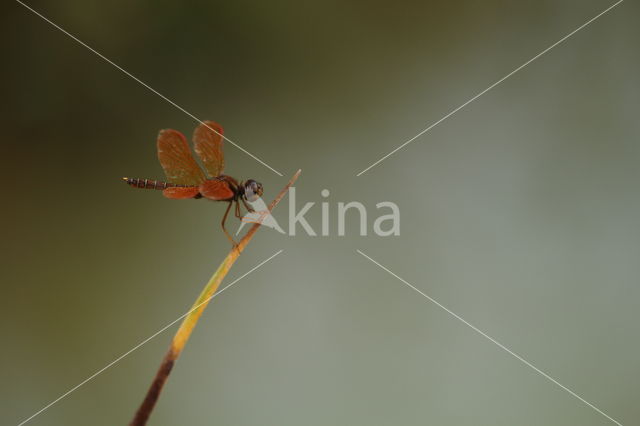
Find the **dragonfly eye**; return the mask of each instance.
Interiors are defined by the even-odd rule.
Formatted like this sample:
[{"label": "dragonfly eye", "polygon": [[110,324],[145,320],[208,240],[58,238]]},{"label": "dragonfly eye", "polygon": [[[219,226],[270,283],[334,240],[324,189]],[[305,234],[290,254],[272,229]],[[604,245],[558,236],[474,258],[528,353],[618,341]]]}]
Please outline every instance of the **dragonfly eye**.
[{"label": "dragonfly eye", "polygon": [[261,184],[251,179],[246,182],[245,186],[244,197],[247,201],[252,202],[256,201],[263,193],[263,188]]}]

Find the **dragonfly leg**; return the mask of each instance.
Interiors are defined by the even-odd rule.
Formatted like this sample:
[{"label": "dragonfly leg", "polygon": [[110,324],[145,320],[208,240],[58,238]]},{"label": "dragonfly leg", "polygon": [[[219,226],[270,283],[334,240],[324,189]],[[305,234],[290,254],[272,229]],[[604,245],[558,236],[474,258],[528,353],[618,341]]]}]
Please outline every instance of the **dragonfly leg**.
[{"label": "dragonfly leg", "polygon": [[221,225],[224,232],[227,237],[230,241],[234,247],[238,245],[235,241],[227,231],[225,227],[225,223],[229,212],[234,201],[230,201],[223,217]]},{"label": "dragonfly leg", "polygon": [[246,200],[242,199],[242,201],[244,205],[248,212],[252,213],[256,211],[248,204]]},{"label": "dragonfly leg", "polygon": [[235,204],[235,215],[238,219],[242,219],[239,202],[236,199]]}]

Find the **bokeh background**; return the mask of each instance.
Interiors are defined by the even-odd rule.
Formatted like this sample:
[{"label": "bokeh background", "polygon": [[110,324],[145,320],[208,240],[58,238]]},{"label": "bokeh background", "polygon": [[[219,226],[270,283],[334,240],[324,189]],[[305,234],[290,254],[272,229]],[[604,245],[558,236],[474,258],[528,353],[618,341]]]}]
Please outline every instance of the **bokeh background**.
[{"label": "bokeh background", "polygon": [[[366,174],[356,178],[358,172],[610,5],[603,0],[383,2],[325,1],[30,1],[31,6],[200,118],[220,121],[229,137],[286,175],[280,177],[231,146],[226,147],[228,174],[263,181],[269,200],[298,167],[304,171],[297,185],[297,203],[317,202],[307,217],[314,228],[321,228],[320,190],[330,189],[332,237],[289,236],[262,229],[228,276],[228,283],[282,248],[285,252],[213,300],[172,374],[149,424],[158,425],[606,425],[612,423],[355,252],[362,250],[625,425],[637,424],[640,414],[639,276],[640,270],[639,120],[640,6],[628,0]],[[128,189],[119,177],[163,178],[155,153],[155,136],[160,128],[176,128],[189,136],[197,123],[17,3],[6,2],[1,20],[3,131],[0,176],[3,182],[0,320],[3,342],[0,354],[0,424],[15,425],[186,311],[229,248],[218,224],[225,205],[197,201],[169,201],[158,192]],[[176,327],[163,333],[30,422],[34,425],[124,425],[138,407]],[[400,237],[359,236],[356,215],[349,217],[347,236],[335,235],[338,201],[359,201],[368,207],[370,231],[379,201],[394,201],[401,209]],[[274,216],[285,226],[289,217],[286,199]]]}]

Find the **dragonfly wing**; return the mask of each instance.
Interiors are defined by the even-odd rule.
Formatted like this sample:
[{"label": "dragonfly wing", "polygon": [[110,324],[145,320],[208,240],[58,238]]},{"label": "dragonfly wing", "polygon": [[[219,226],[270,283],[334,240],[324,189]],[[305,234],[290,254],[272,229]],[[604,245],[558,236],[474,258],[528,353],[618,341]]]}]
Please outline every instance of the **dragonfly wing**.
[{"label": "dragonfly wing", "polygon": [[184,135],[176,130],[166,129],[160,131],[157,141],[158,157],[168,179],[171,183],[197,186],[205,180],[206,176],[194,159]]},{"label": "dragonfly wing", "polygon": [[196,197],[199,193],[198,187],[171,187],[163,190],[163,194],[166,198],[173,199],[188,199]]},{"label": "dragonfly wing", "polygon": [[209,199],[218,201],[227,200],[233,199],[235,195],[233,191],[227,182],[223,180],[211,179],[203,183],[199,188],[200,193],[205,197]]},{"label": "dragonfly wing", "polygon": [[222,175],[224,168],[223,139],[223,129],[221,125],[212,121],[205,121],[196,128],[193,135],[193,139],[195,151],[201,159],[207,171],[211,177],[216,177]]}]

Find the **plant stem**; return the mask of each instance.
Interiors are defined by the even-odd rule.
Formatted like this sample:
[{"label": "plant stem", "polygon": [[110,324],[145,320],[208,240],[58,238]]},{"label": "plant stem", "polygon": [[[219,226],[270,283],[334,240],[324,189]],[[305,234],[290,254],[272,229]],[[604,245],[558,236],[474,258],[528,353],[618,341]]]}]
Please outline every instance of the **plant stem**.
[{"label": "plant stem", "polygon": [[[142,426],[146,424],[173,367],[175,362],[181,353],[201,315],[230,269],[258,229],[262,223],[255,223],[240,241],[237,246],[232,249],[215,272],[195,302],[191,310],[184,319],[180,327],[176,333],[167,352],[143,401],[129,426]],[[267,208],[271,212],[284,196],[300,175],[302,170],[298,170]]]}]

